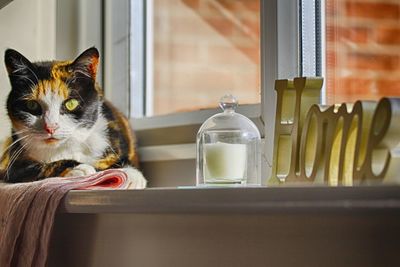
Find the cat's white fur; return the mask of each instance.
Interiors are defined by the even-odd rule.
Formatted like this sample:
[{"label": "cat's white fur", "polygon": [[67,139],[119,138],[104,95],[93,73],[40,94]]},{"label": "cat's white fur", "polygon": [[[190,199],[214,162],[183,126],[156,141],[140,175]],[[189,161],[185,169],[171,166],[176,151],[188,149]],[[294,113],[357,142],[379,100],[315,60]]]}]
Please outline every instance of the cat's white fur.
[{"label": "cat's white fur", "polygon": [[[33,131],[23,132],[17,135],[25,139],[20,140],[31,158],[46,163],[67,159],[68,160],[72,159],[82,163],[67,173],[66,176],[79,176],[92,174],[96,172],[93,166],[96,161],[101,157],[103,153],[110,145],[107,138],[107,120],[102,116],[100,109],[98,119],[90,129],[82,127],[69,115],[60,113],[60,108],[63,103],[63,99],[49,88],[47,88],[46,92],[39,101],[42,108],[43,116],[34,116],[30,113],[26,113],[30,126]],[[138,189],[146,187],[146,181],[141,172],[133,167],[129,166],[123,169],[128,175],[130,183],[130,188]],[[45,132],[45,124],[50,125],[59,125],[53,134]],[[49,144],[44,141],[51,137],[60,140]]]}]

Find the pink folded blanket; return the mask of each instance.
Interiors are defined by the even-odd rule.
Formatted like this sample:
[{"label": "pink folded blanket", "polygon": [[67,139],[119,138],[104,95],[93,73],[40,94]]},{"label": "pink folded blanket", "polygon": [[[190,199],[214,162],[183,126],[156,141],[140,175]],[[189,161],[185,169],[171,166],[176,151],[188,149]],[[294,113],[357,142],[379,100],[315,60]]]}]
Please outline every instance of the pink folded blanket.
[{"label": "pink folded blanket", "polygon": [[57,208],[61,200],[68,191],[76,189],[125,189],[129,186],[126,173],[121,170],[108,170],[84,177],[60,178],[50,178],[39,181],[27,183],[11,184],[0,183],[0,267],[17,266],[24,267],[29,266],[40,267],[46,265],[50,236]]}]

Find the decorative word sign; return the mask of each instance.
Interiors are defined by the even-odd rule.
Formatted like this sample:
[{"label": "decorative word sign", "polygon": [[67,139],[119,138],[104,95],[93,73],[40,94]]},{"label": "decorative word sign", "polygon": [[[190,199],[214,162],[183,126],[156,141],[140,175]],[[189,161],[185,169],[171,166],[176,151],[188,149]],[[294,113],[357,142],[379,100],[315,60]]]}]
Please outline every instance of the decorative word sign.
[{"label": "decorative word sign", "polygon": [[400,182],[400,98],[382,98],[379,102],[373,101],[358,101],[353,104],[346,104],[327,106],[319,105],[321,88],[323,83],[322,78],[296,78],[292,80],[277,80],[274,87],[277,92],[277,108],[276,113],[273,168],[269,184],[284,182],[304,182],[323,183],[331,185],[349,185],[378,181]]}]

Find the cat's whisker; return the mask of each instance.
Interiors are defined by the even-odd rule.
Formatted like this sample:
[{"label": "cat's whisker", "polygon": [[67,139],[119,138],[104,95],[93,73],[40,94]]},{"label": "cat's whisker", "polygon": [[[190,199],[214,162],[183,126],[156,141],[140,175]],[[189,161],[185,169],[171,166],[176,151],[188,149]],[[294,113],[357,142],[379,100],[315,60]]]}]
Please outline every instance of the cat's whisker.
[{"label": "cat's whisker", "polygon": [[66,82],[67,87],[69,87],[71,83],[73,83],[75,80],[75,76],[74,78],[70,79],[72,78],[67,79]]},{"label": "cat's whisker", "polygon": [[70,132],[63,132],[65,133],[61,133],[57,134],[58,135],[54,137],[56,138],[66,138],[72,135],[71,134]]},{"label": "cat's whisker", "polygon": [[78,125],[81,126],[86,124],[84,123],[93,123],[93,125],[96,121],[97,120],[82,119],[80,121],[79,119]]},{"label": "cat's whisker", "polygon": [[92,77],[88,74],[86,69],[82,67],[76,67],[75,69],[75,73],[79,73],[83,75],[85,77],[89,79],[92,79]]},{"label": "cat's whisker", "polygon": [[28,138],[30,136],[28,135],[21,137],[14,141],[14,142],[4,149],[4,153],[10,150],[12,147],[13,146],[24,139]]},{"label": "cat's whisker", "polygon": [[[39,83],[39,80],[36,74],[29,66],[25,65],[25,69],[26,67],[33,75],[36,79],[37,83]],[[20,60],[22,65],[24,65],[22,61],[22,59]]]},{"label": "cat's whisker", "polygon": [[9,180],[9,170],[10,170],[12,166],[24,150],[26,148],[30,145],[29,141],[21,146],[17,152],[13,153],[12,158],[11,156],[8,165],[6,169],[6,176]]},{"label": "cat's whisker", "polygon": [[19,156],[23,149],[26,144],[22,146],[14,153],[12,155],[10,158],[9,163],[7,169],[7,176],[9,171],[9,170],[12,166],[15,161]]},{"label": "cat's whisker", "polygon": [[13,134],[14,135],[18,135],[31,131],[30,129],[22,129],[18,131],[14,131]]},{"label": "cat's whisker", "polygon": [[35,85],[35,83],[28,77],[24,75],[21,75],[15,74],[13,72],[12,76],[14,76],[22,78],[27,80],[32,84],[30,85],[34,87]]},{"label": "cat's whisker", "polygon": [[85,119],[81,119],[80,121],[89,122],[95,122],[96,120]]},{"label": "cat's whisker", "polygon": [[119,154],[116,153],[116,152],[110,144],[109,147],[112,153],[119,158],[120,157]]},{"label": "cat's whisker", "polygon": [[10,152],[14,145],[15,145],[21,141],[22,140],[27,138],[29,136],[26,136],[22,137],[16,140],[7,147],[1,152],[3,153],[1,159],[2,161],[6,155],[9,155],[10,157],[11,152]]},{"label": "cat's whisker", "polygon": [[92,121],[81,121],[78,123],[78,127],[84,126],[88,124],[89,123],[95,123]]},{"label": "cat's whisker", "polygon": [[77,92],[78,96],[82,102],[83,103],[85,104],[85,101],[81,96],[79,92]]},{"label": "cat's whisker", "polygon": [[72,83],[73,83],[80,79],[86,80],[89,78],[85,76],[86,77],[82,77],[74,76],[74,78],[68,80],[67,85],[68,86]]},{"label": "cat's whisker", "polygon": [[80,77],[74,76],[73,78],[68,80],[67,85],[68,86],[72,83],[73,83],[80,79],[86,80],[88,78],[84,77]]},{"label": "cat's whisker", "polygon": [[14,163],[18,160],[19,156],[24,152],[25,148],[28,148],[29,147],[29,143],[27,143],[21,147],[18,151],[19,152],[16,152],[15,156],[12,160],[11,162],[11,159],[8,167],[7,170],[6,174],[7,172],[7,176],[9,179],[9,171]]}]

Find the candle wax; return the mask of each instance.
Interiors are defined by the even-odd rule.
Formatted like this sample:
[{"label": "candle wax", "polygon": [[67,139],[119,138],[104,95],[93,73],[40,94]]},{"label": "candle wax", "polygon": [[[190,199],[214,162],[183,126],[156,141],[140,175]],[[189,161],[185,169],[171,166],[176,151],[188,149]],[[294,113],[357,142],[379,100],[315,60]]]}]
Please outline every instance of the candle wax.
[{"label": "candle wax", "polygon": [[246,165],[247,151],[245,144],[231,144],[218,142],[211,144],[205,144],[204,147],[205,169],[205,177],[206,183],[240,183],[244,180],[245,176]]}]

